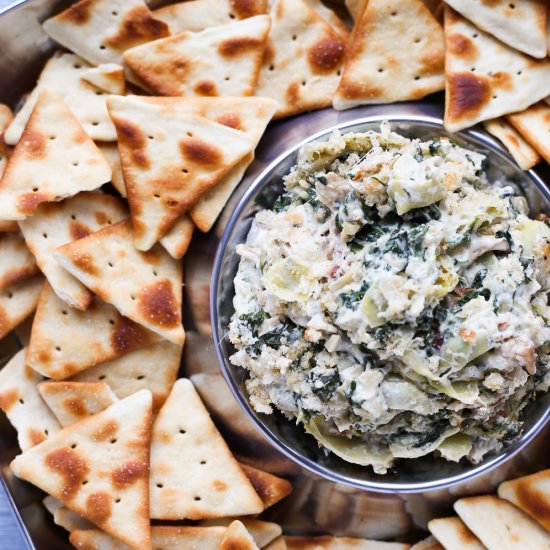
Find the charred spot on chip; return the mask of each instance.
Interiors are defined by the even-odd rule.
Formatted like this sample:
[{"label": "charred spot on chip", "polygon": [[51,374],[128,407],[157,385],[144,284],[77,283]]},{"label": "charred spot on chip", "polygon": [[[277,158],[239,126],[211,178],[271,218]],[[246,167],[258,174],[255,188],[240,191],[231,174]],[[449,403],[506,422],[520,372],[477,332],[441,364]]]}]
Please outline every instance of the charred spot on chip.
[{"label": "charred spot on chip", "polygon": [[19,398],[19,392],[15,389],[10,389],[0,394],[0,409],[7,413],[17,402]]},{"label": "charred spot on chip", "polygon": [[112,514],[112,507],[111,496],[106,492],[102,491],[100,492],[94,492],[87,497],[85,507],[87,517],[93,522],[97,524],[101,524],[108,520]]},{"label": "charred spot on chip", "polygon": [[27,432],[27,436],[30,443],[31,447],[33,447],[43,442],[47,439],[46,435],[42,432],[33,428],[30,428]]},{"label": "charred spot on chip", "polygon": [[116,34],[105,39],[105,44],[118,50],[125,50],[142,43],[166,37],[170,34],[168,26],[164,22],[154,18],[148,8],[143,5],[138,5],[126,12],[120,22],[120,26]]},{"label": "charred spot on chip", "polygon": [[58,17],[63,20],[77,25],[81,25],[87,22],[91,17],[94,8],[95,0],[81,0],[71,6],[61,14]]},{"label": "charred spot on chip", "polygon": [[454,33],[447,37],[446,47],[448,48],[450,52],[464,59],[473,60],[478,56],[478,49],[474,42],[468,37],[462,34]]},{"label": "charred spot on chip", "polygon": [[50,198],[47,194],[40,192],[28,192],[23,194],[18,198],[17,203],[18,210],[22,213],[29,215],[31,215],[35,212],[37,208],[42,202],[46,202]]},{"label": "charred spot on chip", "polygon": [[488,103],[491,97],[491,88],[487,78],[479,75],[475,75],[469,72],[465,72],[448,75],[448,113],[451,120],[459,117],[472,116],[478,113],[484,105]]},{"label": "charred spot on chip", "polygon": [[27,129],[22,136],[19,150],[23,151],[24,155],[32,159],[40,158],[46,156],[47,140],[43,134]]},{"label": "charred spot on chip", "polygon": [[221,164],[222,160],[222,155],[219,149],[213,145],[194,137],[192,138],[185,138],[180,141],[180,147],[183,157],[190,162],[197,165],[208,167],[215,167]]},{"label": "charred spot on chip", "polygon": [[91,275],[95,276],[99,274],[99,271],[95,263],[93,257],[89,254],[83,253],[75,254],[72,260],[75,266],[82,271]]},{"label": "charred spot on chip", "polygon": [[118,489],[123,489],[128,487],[140,480],[147,478],[149,471],[148,465],[143,462],[132,461],[121,465],[114,470],[111,474],[111,479],[114,487]]},{"label": "charred spot on chip", "polygon": [[194,92],[202,96],[218,96],[219,94],[215,83],[209,80],[203,80],[196,82],[193,88]]},{"label": "charred spot on chip", "polygon": [[80,222],[71,220],[69,223],[69,233],[72,240],[77,240],[85,237],[89,235],[93,232],[89,227],[84,224]]},{"label": "charred spot on chip", "polygon": [[169,328],[178,326],[180,322],[180,315],[175,295],[170,281],[166,280],[161,280],[144,288],[140,293],[138,299],[138,308],[141,314],[150,322],[156,325]]},{"label": "charred spot on chip", "polygon": [[45,464],[48,468],[62,477],[62,483],[61,492],[64,497],[70,499],[77,493],[86,476],[90,471],[88,463],[79,453],[72,449],[68,448],[61,448],[48,453],[45,457]]},{"label": "charred spot on chip", "polygon": [[310,47],[307,54],[309,65],[314,73],[321,73],[330,72],[342,62],[345,51],[344,43],[335,35],[328,35],[317,42]]},{"label": "charred spot on chip", "polygon": [[230,4],[233,10],[236,14],[239,19],[243,19],[251,17],[263,13],[262,9],[258,9],[258,2],[255,0],[230,0]]},{"label": "charred spot on chip", "polygon": [[128,148],[135,164],[143,168],[148,168],[150,165],[150,160],[146,153],[146,145],[147,139],[141,129],[130,122],[126,120],[118,120],[117,125],[117,129],[120,135],[119,140],[122,143]]},{"label": "charred spot on chip", "polygon": [[121,355],[145,343],[150,339],[143,328],[129,319],[120,315],[111,332],[111,343],[117,354]]},{"label": "charred spot on chip", "polygon": [[535,486],[534,480],[525,481],[516,485],[518,504],[523,508],[527,510],[539,520],[547,524],[550,522],[550,505],[547,498],[543,492]]},{"label": "charred spot on chip", "polygon": [[508,90],[512,89],[514,85],[513,79],[510,73],[503,71],[497,71],[490,74],[489,77],[491,81],[492,86]]},{"label": "charred spot on chip", "polygon": [[212,484],[215,490],[221,492],[227,490],[228,486],[227,485],[224,481],[215,479],[212,483]]},{"label": "charred spot on chip", "polygon": [[231,58],[245,54],[249,51],[259,48],[264,42],[257,39],[258,38],[246,37],[242,38],[236,37],[234,38],[230,38],[222,42],[218,46],[218,51],[222,57]]},{"label": "charred spot on chip", "polygon": [[65,410],[69,412],[78,417],[84,417],[88,414],[88,410],[85,403],[82,398],[74,397],[69,397],[63,401],[62,405]]}]

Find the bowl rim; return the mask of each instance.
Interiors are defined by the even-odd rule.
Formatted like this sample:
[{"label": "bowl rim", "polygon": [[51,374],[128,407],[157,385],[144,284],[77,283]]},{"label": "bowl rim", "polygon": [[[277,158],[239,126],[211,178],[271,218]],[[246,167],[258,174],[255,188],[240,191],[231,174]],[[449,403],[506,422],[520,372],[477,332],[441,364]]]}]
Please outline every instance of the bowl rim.
[{"label": "bowl rim", "polygon": [[[377,114],[361,116],[343,121],[313,133],[279,154],[263,169],[257,174],[238,201],[227,222],[215,253],[210,289],[210,314],[213,340],[217,358],[224,377],[233,395],[248,418],[267,440],[280,452],[299,466],[321,478],[353,488],[366,490],[381,494],[405,494],[431,492],[441,490],[450,489],[466,481],[470,482],[494,470],[520,453],[534,440],[550,419],[550,403],[531,428],[519,437],[513,449],[505,450],[495,457],[470,468],[464,472],[439,479],[408,483],[394,482],[387,483],[360,479],[333,471],[307,457],[282,441],[252,412],[248,403],[230,372],[226,356],[221,345],[223,338],[219,330],[218,298],[220,294],[222,278],[221,270],[228,246],[241,215],[257,191],[269,183],[269,175],[279,164],[306,144],[329,135],[335,130],[346,131],[347,128],[364,124],[381,123],[384,119],[391,123],[418,123],[436,127],[445,131],[442,119],[436,116],[423,114],[415,114],[405,115],[400,113],[383,115]],[[456,135],[472,139],[515,162],[512,156],[494,139],[486,133],[474,128],[456,132]],[[550,206],[550,191],[544,182],[534,170],[523,171],[517,167],[539,190]]]}]

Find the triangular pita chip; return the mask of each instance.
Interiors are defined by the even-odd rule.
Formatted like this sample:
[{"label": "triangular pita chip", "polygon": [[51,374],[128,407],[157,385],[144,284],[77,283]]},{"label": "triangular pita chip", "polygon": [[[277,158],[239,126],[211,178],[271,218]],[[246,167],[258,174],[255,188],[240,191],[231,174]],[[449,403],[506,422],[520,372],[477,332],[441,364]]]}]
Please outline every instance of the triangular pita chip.
[{"label": "triangular pita chip", "polygon": [[480,541],[470,530],[459,517],[442,518],[434,519],[428,522],[428,528],[438,541],[443,542],[448,550],[484,550],[485,546]]},{"label": "triangular pita chip", "polygon": [[37,84],[25,102],[6,132],[5,137],[7,143],[13,145],[18,142],[22,134],[40,93],[44,88],[52,91],[62,99],[90,137],[97,140],[112,141],[116,140],[116,132],[108,114],[106,106],[107,93],[81,78],[82,73],[92,67],[78,56],[67,53],[58,53],[47,62],[39,77]]},{"label": "triangular pita chip", "polygon": [[124,204],[115,197],[98,193],[82,193],[58,203],[46,203],[39,206],[33,216],[19,223],[28,247],[36,258],[38,265],[47,278],[52,288],[60,298],[73,307],[84,310],[89,306],[93,299],[93,294],[73,276],[60,266],[53,256],[53,252],[57,247],[86,236],[102,228],[127,218],[128,214]]},{"label": "triangular pita chip", "polygon": [[540,155],[529,144],[519,132],[503,117],[489,120],[483,123],[485,130],[501,141],[522,170],[528,170],[538,163],[541,159]]},{"label": "triangular pita chip", "polygon": [[239,517],[237,518],[220,518],[202,521],[200,525],[207,527],[217,526],[228,527],[236,520],[241,522],[252,537],[255,543],[259,548],[263,548],[274,540],[282,535],[282,528],[277,523],[259,520],[251,517]]},{"label": "triangular pita chip", "polygon": [[115,306],[123,315],[176,344],[183,344],[185,336],[181,320],[182,292],[182,263],[175,260],[159,245],[146,252],[136,250],[133,243],[134,239],[131,224],[128,220],[107,227],[93,234],[58,248],[53,256],[69,271],[103,300]]},{"label": "triangular pita chip", "polygon": [[410,550],[446,550],[432,535],[426,538],[411,546]]},{"label": "triangular pita chip", "polygon": [[[54,523],[70,532],[80,529],[94,529],[95,525],[87,519],[66,507],[64,506],[53,512],[53,519]],[[124,547],[128,548],[125,544]]]},{"label": "triangular pita chip", "polygon": [[4,137],[4,132],[9,126],[13,120],[13,114],[10,108],[6,105],[0,103],[0,179],[3,174],[8,161],[9,156],[11,156],[12,151],[10,147],[6,144]]},{"label": "triangular pita chip", "polygon": [[79,55],[90,63],[97,65],[112,62],[122,65],[122,54],[126,49],[170,35],[167,25],[154,17],[143,0],[79,0],[64,11],[44,22],[43,27],[46,33],[62,45]]},{"label": "triangular pita chip", "polygon": [[176,34],[186,31],[198,32],[210,27],[228,24],[243,19],[266,13],[268,0],[193,0],[191,1],[174,3],[152,11],[155,18],[162,20],[169,26],[171,34]]},{"label": "triangular pita chip", "polygon": [[42,276],[35,276],[35,277],[10,286],[0,291],[0,339],[2,338],[27,318],[36,309],[44,280]]},{"label": "triangular pita chip", "polygon": [[[263,510],[263,504],[211,420],[191,382],[186,379],[180,379],[175,383],[167,400],[161,409],[154,424],[151,450],[150,507],[151,519],[204,519],[227,516],[257,514]],[[185,468],[180,467],[181,459],[185,460]]]},{"label": "triangular pita chip", "polygon": [[481,121],[498,117],[505,114],[520,111],[539,101],[550,93],[550,60],[536,60],[507,46],[490,35],[480,30],[449,7],[445,7],[445,27],[446,47],[445,70],[446,88],[445,127],[448,131],[455,132]]},{"label": "triangular pita chip", "polygon": [[[160,550],[218,550],[226,529],[221,527],[164,526],[152,526],[151,531],[153,548]],[[128,546],[97,529],[89,529],[87,530],[79,530],[71,532],[70,541],[77,548],[84,550],[128,550]]]},{"label": "triangular pita chip", "polygon": [[137,98],[112,96],[109,101],[109,109],[119,133],[119,150],[135,235],[135,246],[141,250],[147,250],[156,242],[175,224],[176,220],[196,203],[201,195],[213,187],[246,155],[250,153],[254,145],[252,138],[247,134],[197,116],[180,114],[166,106],[147,104]]},{"label": "triangular pita chip", "polygon": [[15,355],[0,371],[0,407],[6,414],[11,423],[18,432],[18,441],[20,448],[24,451],[38,444],[57,433],[60,429],[60,425],[39,394],[37,386],[44,378],[25,364],[26,349],[24,348]]},{"label": "triangular pita chip", "polygon": [[33,324],[27,359],[29,365],[42,374],[48,377],[61,380],[101,363],[121,356],[132,351],[159,341],[160,337],[123,316],[112,306],[96,298],[86,312],[71,308],[56,296],[47,282],[43,288]]},{"label": "triangular pita chip", "polygon": [[118,398],[123,398],[142,389],[149,389],[153,395],[153,410],[160,408],[168,396],[177,376],[181,360],[182,347],[167,341],[163,341],[156,344],[139,349],[116,359],[85,370],[72,377],[72,380],[81,381],[102,381],[106,382]]},{"label": "triangular pita chip", "polygon": [[63,507],[63,503],[54,497],[50,495],[47,495],[42,501],[43,504],[46,509],[49,513],[53,515],[55,511]]},{"label": "triangular pita chip", "polygon": [[98,66],[89,68],[82,71],[81,78],[99,88],[113,94],[125,95],[126,85],[124,77],[124,70],[122,66],[115,63],[106,63]]},{"label": "triangular pita chip", "polygon": [[270,27],[270,17],[266,15],[259,15],[235,23],[209,28],[197,33],[187,31],[173,36],[134,48],[125,53],[124,60],[134,73],[154,92],[160,95],[175,96],[252,96],[254,93]]},{"label": "triangular pita chip", "polygon": [[258,546],[251,535],[241,521],[235,520],[230,524],[225,533],[218,550],[259,550]]},{"label": "triangular pita chip", "polygon": [[270,544],[265,547],[265,550],[287,550],[287,546],[283,536],[281,536],[276,539],[270,543]]},{"label": "triangular pita chip", "polygon": [[193,222],[189,216],[185,215],[179,219],[173,227],[160,239],[160,243],[173,258],[180,259],[185,255],[191,242],[192,236],[194,232],[195,226]]},{"label": "triangular pita chip", "polygon": [[0,290],[18,282],[25,280],[35,275],[40,272],[33,256],[27,247],[24,240],[20,234],[16,233],[0,233]]},{"label": "triangular pita chip", "polygon": [[83,191],[96,189],[111,179],[111,171],[107,162],[95,144],[86,134],[77,120],[58,97],[48,91],[42,91],[23,134],[10,158],[4,174],[0,182],[0,218],[4,219],[21,220],[34,213],[40,203],[58,201]]},{"label": "triangular pita chip", "polygon": [[546,532],[543,528],[526,514],[508,502],[492,495],[459,499],[454,505],[455,510],[466,525],[487,548],[515,548],[519,549],[530,548],[550,548],[550,533]]},{"label": "triangular pita chip", "polygon": [[537,58],[544,58],[547,54],[547,33],[546,29],[547,13],[547,5],[546,0],[532,0],[513,2],[506,0],[492,0],[488,2],[481,2],[474,0],[445,0],[445,2],[472,22],[480,29],[491,34],[509,46]]},{"label": "triangular pita chip", "polygon": [[272,25],[256,91],[257,96],[270,97],[278,101],[279,106],[275,117],[288,116],[306,111],[330,106],[340,78],[345,47],[344,42],[325,20],[302,0],[279,0],[271,10]]},{"label": "triangular pita chip", "polygon": [[502,483],[498,489],[498,496],[510,502],[531,516],[541,524],[546,530],[550,530],[550,515],[548,512],[550,509],[550,470],[543,470],[534,474],[522,477]]},{"label": "triangular pita chip", "polygon": [[290,482],[284,479],[264,471],[241,463],[240,466],[250,481],[263,502],[265,509],[273,505],[289,495],[292,491],[292,486]]},{"label": "triangular pita chip", "polygon": [[[148,103],[168,106],[183,114],[194,114],[231,128],[245,132],[251,136],[255,148],[264,133],[266,127],[277,109],[277,103],[274,99],[257,97],[251,98],[163,98],[147,97],[142,99]],[[253,153],[249,153],[240,161],[210,190],[201,196],[196,204],[190,209],[190,216],[200,230],[206,232],[210,230],[234,190],[240,182],[246,169],[254,158]],[[166,236],[172,234],[173,228]]]},{"label": "triangular pita chip", "polygon": [[371,540],[343,537],[336,537],[328,536],[286,536],[284,537],[288,550],[408,550],[410,545],[401,543],[375,541]]},{"label": "triangular pita chip", "polygon": [[321,16],[332,27],[334,31],[338,33],[343,40],[347,40],[350,34],[350,30],[344,22],[333,9],[328,7],[320,0],[305,0],[307,4]]},{"label": "triangular pita chip", "polygon": [[126,198],[127,196],[120,160],[118,149],[118,144],[115,142],[98,142],[98,146],[111,168],[112,174],[111,183],[122,197]]},{"label": "triangular pita chip", "polygon": [[149,450],[151,427],[152,401],[150,392],[144,390],[114,404],[103,412],[85,419],[64,429],[41,444],[16,457],[10,466],[15,475],[32,483],[61,501],[69,508],[85,517],[105,531],[137,550],[151,549],[150,527],[148,509]]},{"label": "triangular pita chip", "polygon": [[512,124],[537,152],[548,162],[550,162],[550,106],[544,102],[539,102],[524,111],[507,116],[508,121]]},{"label": "triangular pita chip", "polygon": [[117,401],[117,397],[105,382],[63,382],[47,381],[39,385],[38,389],[42,397],[59,422],[64,428],[94,414],[102,411]]},{"label": "triangular pita chip", "polygon": [[333,103],[335,109],[346,109],[363,104],[392,103],[397,101],[416,100],[444,88],[444,35],[441,26],[421,0],[370,0],[361,16],[356,22],[353,33],[346,55],[343,72]]}]

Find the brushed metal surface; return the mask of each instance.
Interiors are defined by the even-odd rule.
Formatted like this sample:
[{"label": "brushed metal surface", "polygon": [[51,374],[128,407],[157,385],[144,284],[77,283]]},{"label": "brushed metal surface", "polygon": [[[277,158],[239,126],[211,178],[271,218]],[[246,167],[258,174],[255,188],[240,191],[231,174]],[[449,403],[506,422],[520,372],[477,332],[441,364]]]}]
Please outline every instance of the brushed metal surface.
[{"label": "brushed metal surface", "polygon": [[[327,480],[299,466],[275,448],[247,415],[239,409],[227,390],[219,399],[229,399],[226,405],[231,414],[214,417],[224,435],[241,460],[289,477],[294,485],[293,495],[269,511],[269,518],[282,523],[288,532],[332,533],[384,538],[398,537],[404,540],[418,540],[427,520],[436,515],[449,513],[450,493],[436,491],[425,494],[378,494]],[[357,116],[357,111],[338,112],[327,110],[272,124],[259,146],[256,159],[241,187],[230,202],[220,221],[209,235],[197,235],[185,260],[185,322],[187,337],[181,372],[184,377],[199,373],[219,374],[219,368],[209,320],[208,299],[213,261],[225,225],[238,200],[257,175],[278,156],[307,136],[323,128],[346,122]],[[22,94],[30,91],[45,60],[55,45],[44,34],[39,23],[52,13],[69,4],[67,0],[0,1],[0,101],[15,105]],[[4,417],[0,416],[0,550],[24,550],[33,546],[38,550],[61,550],[71,548],[65,532],[53,524],[40,503],[44,495],[33,487],[14,478],[9,471],[9,462],[19,452],[14,431]],[[544,443],[542,435],[502,470],[482,482],[468,482],[463,489],[469,493],[484,492],[505,477],[530,472],[550,464],[550,453],[544,453]],[[0,366],[21,344],[11,335],[0,342]],[[426,104],[417,103],[404,108],[421,113]],[[440,97],[435,99],[433,109],[441,109]],[[19,7],[6,11],[6,5]]]}]

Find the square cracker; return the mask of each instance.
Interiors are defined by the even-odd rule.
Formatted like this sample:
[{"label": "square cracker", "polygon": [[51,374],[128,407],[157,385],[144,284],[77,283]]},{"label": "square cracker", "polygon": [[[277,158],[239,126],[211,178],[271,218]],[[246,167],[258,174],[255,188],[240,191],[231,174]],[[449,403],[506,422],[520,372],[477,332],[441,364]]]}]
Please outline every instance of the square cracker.
[{"label": "square cracker", "polygon": [[121,314],[159,335],[179,345],[183,344],[185,335],[181,319],[182,295],[182,263],[175,260],[159,245],[146,252],[139,251],[134,246],[134,236],[130,221],[126,220],[112,225],[90,235],[56,249],[54,256],[61,264],[99,297],[117,308]]},{"label": "square cracker", "polygon": [[128,214],[124,203],[115,197],[98,193],[81,193],[58,203],[49,203],[40,205],[33,216],[19,223],[28,247],[36,258],[38,265],[48,280],[49,284],[59,297],[73,307],[83,310],[87,309],[93,299],[93,294],[54,259],[53,252],[57,247],[86,236],[112,224],[127,218]]},{"label": "square cracker", "polygon": [[18,142],[39,96],[40,92],[44,89],[48,89],[54,92],[62,99],[90,137],[95,140],[116,141],[116,131],[108,114],[106,104],[107,93],[81,78],[82,74],[92,66],[74,54],[57,52],[45,65],[39,77],[36,85],[6,131],[5,138],[7,144],[14,145]]},{"label": "square cracker", "polygon": [[58,432],[61,428],[57,420],[39,394],[37,385],[45,379],[26,365],[25,358],[27,351],[25,347],[15,355],[0,371],[0,407],[6,414],[11,423],[17,431],[19,447],[24,451],[40,443]]},{"label": "square cracker", "polygon": [[27,357],[28,364],[38,372],[51,378],[61,380],[106,361],[112,360],[132,351],[160,341],[161,337],[147,330],[123,316],[112,306],[96,297],[86,312],[70,307],[55,294],[47,282],[43,288],[33,324]]}]

